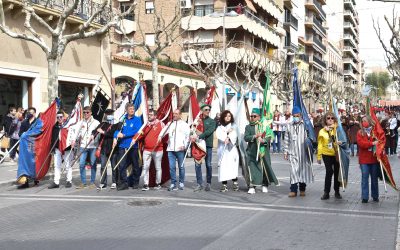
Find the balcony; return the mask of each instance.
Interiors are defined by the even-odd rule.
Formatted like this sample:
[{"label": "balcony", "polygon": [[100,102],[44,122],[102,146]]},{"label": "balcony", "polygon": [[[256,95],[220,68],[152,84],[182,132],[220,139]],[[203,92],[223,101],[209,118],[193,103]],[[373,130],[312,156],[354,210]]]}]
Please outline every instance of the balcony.
[{"label": "balcony", "polygon": [[283,23],[285,27],[286,26],[289,27],[290,26],[294,28],[296,30],[298,30],[298,22],[297,18],[293,16],[290,12],[285,12],[285,22]]},{"label": "balcony", "polygon": [[344,18],[349,20],[355,25],[357,25],[357,23],[353,12],[349,10],[345,10],[343,14],[344,14]]},{"label": "balcony", "polygon": [[282,15],[283,10],[276,4],[274,0],[254,0],[254,2],[271,15],[276,19],[280,19]]},{"label": "balcony", "polygon": [[308,64],[310,61],[309,56],[305,54],[297,54],[296,56],[296,60],[299,60],[304,62]]},{"label": "balcony", "polygon": [[[90,16],[95,13],[101,8],[101,4],[95,2],[90,0],[80,0],[78,6],[74,11],[71,17],[76,17],[81,19],[86,22]],[[65,5],[65,1],[61,0],[32,0],[32,3],[37,6],[42,8],[44,12],[45,11],[55,12],[55,14],[60,14],[64,9]],[[106,24],[110,19],[110,7],[105,7],[102,13],[101,13],[94,18],[93,23],[100,25]],[[22,4],[22,0],[9,1],[11,0],[7,0],[4,2],[13,2]]]},{"label": "balcony", "polygon": [[310,36],[312,35],[307,36],[306,34],[306,42],[305,40],[306,45],[313,46],[313,48],[314,48],[320,51],[320,53],[325,54],[326,52],[326,46],[315,36]]},{"label": "balcony", "polygon": [[326,30],[323,26],[322,24],[318,19],[313,16],[306,16],[305,23],[305,25],[311,27],[325,37],[326,37]]},{"label": "balcony", "polygon": [[316,0],[306,0],[305,5],[306,8],[314,11],[320,14],[321,18],[325,20],[326,20],[326,14],[323,9],[321,4]]},{"label": "balcony", "polygon": [[286,37],[285,40],[284,49],[288,51],[295,52],[298,50],[298,46],[296,44],[292,43],[290,37]]},{"label": "balcony", "polygon": [[313,56],[312,55],[311,60],[314,65],[315,63],[324,69],[326,69],[326,63],[322,60],[315,56]]},{"label": "balcony", "polygon": [[353,3],[353,0],[344,0],[344,5],[346,10],[347,9],[346,7],[350,8],[350,10],[355,11],[355,7]]},{"label": "balcony", "polygon": [[353,34],[354,35],[355,35],[356,37],[357,33],[352,23],[348,22],[344,22],[343,26],[345,30],[346,29],[351,30]]},{"label": "balcony", "polygon": [[354,78],[352,79],[357,80],[356,76],[351,68],[350,71],[348,68],[348,70],[344,70],[344,78]]},{"label": "balcony", "polygon": [[357,58],[358,56],[358,55],[353,49],[353,47],[349,46],[344,46],[343,50],[345,54],[351,55],[353,58]]},{"label": "balcony", "polygon": [[213,13],[208,15],[202,16],[186,16],[181,19],[181,28],[185,30],[192,31],[203,29],[206,30],[216,30],[222,28],[224,23],[226,29],[235,29],[239,31],[244,29],[256,36],[271,44],[275,47],[279,47],[280,41],[280,37],[278,32],[274,28],[270,26],[264,21],[257,17],[253,12],[246,8],[243,9],[241,14],[236,13],[235,9],[236,7],[228,8],[226,13],[221,9],[215,9]]},{"label": "balcony", "polygon": [[343,63],[346,64],[350,64],[352,68],[357,70],[358,73],[357,61],[356,63],[353,58],[348,57],[344,57],[343,59]]},{"label": "balcony", "polygon": [[[256,67],[262,65],[266,65],[269,63],[275,63],[276,57],[268,55],[265,50],[254,47],[249,44],[242,42],[236,42],[230,43],[228,49],[227,47],[224,54],[223,51],[223,43],[218,42],[204,43],[188,43],[184,44],[184,50],[181,54],[181,61],[186,64],[196,64],[200,61],[204,63],[215,63],[224,60],[224,55],[226,55],[225,61],[228,63],[236,63],[242,60]],[[279,63],[276,63],[277,70],[280,66]]]},{"label": "balcony", "polygon": [[354,37],[349,34],[344,34],[343,38],[348,41],[355,47],[357,47],[357,44],[354,38]]}]

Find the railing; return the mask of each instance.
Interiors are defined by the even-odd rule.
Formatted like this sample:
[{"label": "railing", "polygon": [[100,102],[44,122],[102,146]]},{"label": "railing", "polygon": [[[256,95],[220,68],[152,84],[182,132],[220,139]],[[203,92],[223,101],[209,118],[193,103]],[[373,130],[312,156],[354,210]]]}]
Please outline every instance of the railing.
[{"label": "railing", "polygon": [[297,30],[298,28],[298,22],[297,18],[294,17],[290,12],[286,11],[285,14],[285,21],[286,23],[290,23],[291,26]]},{"label": "railing", "polygon": [[320,13],[324,18],[325,20],[326,18],[326,14],[323,9],[321,4],[317,1],[315,0],[306,0],[307,3],[311,3],[315,5]]},{"label": "railing", "polygon": [[300,54],[296,55],[296,58],[303,61],[307,63],[309,63],[309,56],[305,54]]},{"label": "railing", "polygon": [[316,36],[313,36],[313,42],[315,43],[321,48],[325,51],[326,51],[326,46],[324,45],[323,44],[321,41],[316,38]]},{"label": "railing", "polygon": [[[90,0],[80,0],[76,8],[73,13],[74,16],[77,16],[86,21],[90,17],[101,8],[101,4],[94,2]],[[30,0],[35,4],[43,6],[50,9],[56,10],[62,12],[65,7],[65,1],[61,0]],[[110,12],[111,14],[110,8],[106,6],[103,11],[96,16],[92,22],[100,24],[104,25],[111,19]],[[69,1],[72,3],[75,1]]]},{"label": "railing", "polygon": [[320,22],[314,15],[313,17],[313,23],[316,24],[316,25],[322,32],[323,33],[326,35],[326,30]]},{"label": "railing", "polygon": [[313,56],[312,58],[313,62],[315,62],[324,68],[326,68],[326,63],[317,57]]}]

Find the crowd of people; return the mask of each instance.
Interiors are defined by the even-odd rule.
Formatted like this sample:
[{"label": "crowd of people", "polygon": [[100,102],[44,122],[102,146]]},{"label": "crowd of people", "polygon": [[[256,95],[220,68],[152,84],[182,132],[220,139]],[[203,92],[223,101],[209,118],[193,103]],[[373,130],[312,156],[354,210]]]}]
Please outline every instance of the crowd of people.
[{"label": "crowd of people", "polygon": [[[188,146],[201,140],[205,141],[205,155],[206,183],[203,182],[202,161],[195,161],[196,184],[194,192],[210,191],[212,179],[212,154],[214,146],[214,133],[217,139],[218,173],[218,180],[221,192],[228,192],[228,181],[232,181],[232,191],[239,191],[238,171],[241,160],[238,148],[238,137],[241,136],[235,124],[235,117],[229,110],[225,110],[215,119],[210,118],[211,105],[205,104],[201,106],[201,118],[204,128],[201,132],[183,120],[180,109],[173,110],[173,120],[166,125],[157,119],[155,110],[148,110],[148,122],[144,129],[140,131],[141,123],[140,118],[136,117],[134,105],[129,103],[125,107],[126,113],[121,122],[116,122],[113,115],[114,110],[109,109],[105,110],[104,120],[100,122],[93,118],[91,108],[87,106],[83,108],[83,119],[68,130],[67,148],[60,148],[59,141],[61,135],[60,131],[66,119],[64,111],[57,112],[57,121],[53,127],[51,144],[54,157],[54,178],[48,189],[59,188],[62,174],[66,171],[65,188],[72,188],[72,167],[75,161],[79,162],[80,182],[76,189],[95,188],[98,159],[101,166],[98,188],[106,188],[109,184],[111,189],[124,190],[130,188],[139,189],[139,178],[143,175],[143,191],[150,190],[149,171],[152,160],[155,167],[155,189],[162,189],[162,161],[165,144],[169,163],[170,184],[167,191],[183,190],[185,186],[185,157]],[[255,194],[258,189],[264,193],[268,192],[268,186],[278,181],[271,168],[270,154],[283,153],[283,159],[290,161],[290,185],[288,197],[306,196],[306,185],[312,183],[314,177],[310,155],[315,153],[319,164],[324,163],[326,169],[324,190],[321,199],[325,200],[329,199],[333,179],[334,198],[342,199],[339,188],[339,164],[337,146],[347,142],[337,140],[336,131],[339,122],[346,132],[351,151],[351,156],[358,157],[362,176],[361,191],[363,204],[369,201],[369,175],[371,179],[371,196],[374,201],[379,201],[378,176],[380,169],[373,147],[379,142],[371,133],[372,128],[376,125],[370,116],[357,111],[347,114],[343,110],[338,118],[331,112],[314,112],[310,116],[317,139],[313,144],[315,151],[309,151],[306,142],[307,136],[305,126],[300,108],[294,107],[291,112],[287,110],[283,115],[278,111],[274,112],[271,127],[271,136],[266,136],[260,129],[261,110],[257,108],[251,109],[250,122],[245,129],[243,138],[247,145],[247,163],[241,167],[248,167],[248,194]],[[10,138],[9,153],[10,160],[15,162],[17,147],[13,147],[20,137],[36,120],[36,110],[32,106],[25,111],[21,108],[11,107],[3,122],[3,133]],[[378,113],[387,138],[386,151],[387,155],[395,155],[400,145],[398,138],[399,121],[397,112],[383,112]],[[86,179],[86,168],[89,163],[91,172],[89,184]],[[111,180],[108,180],[107,169],[108,161],[111,165]],[[28,181],[18,188],[30,187]],[[176,170],[177,166],[179,171],[178,180]]]}]

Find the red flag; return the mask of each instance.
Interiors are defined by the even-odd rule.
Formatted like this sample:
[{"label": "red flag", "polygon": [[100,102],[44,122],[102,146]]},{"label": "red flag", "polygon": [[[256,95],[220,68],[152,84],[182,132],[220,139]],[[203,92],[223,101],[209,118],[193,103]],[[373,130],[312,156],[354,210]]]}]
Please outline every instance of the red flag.
[{"label": "red flag", "polygon": [[216,88],[217,87],[213,86],[208,90],[207,95],[205,100],[205,104],[211,105],[213,100]]},{"label": "red flag", "polygon": [[[203,133],[204,129],[203,121],[202,121],[201,117],[200,108],[194,91],[192,89],[191,91],[189,109],[189,123],[192,127],[192,131],[193,131],[198,134],[199,134]],[[192,146],[191,150],[192,156],[196,162],[201,163],[203,159],[206,155],[206,149],[205,142],[204,140],[200,140],[193,143],[192,142]],[[206,102],[207,101],[209,96],[207,96]]]},{"label": "red flag", "polygon": [[70,116],[69,116],[67,121],[63,124],[63,126],[61,130],[61,135],[59,141],[59,148],[62,154],[63,152],[64,154],[65,149],[70,146],[71,141],[72,140],[68,141],[68,136],[69,128],[77,124],[82,118],[82,113],[81,96],[79,96],[77,100],[73,110],[71,112]]},{"label": "red flag", "polygon": [[[165,124],[167,124],[172,121],[173,115],[174,105],[176,102],[176,95],[173,90],[160,105],[157,111],[156,118]],[[169,165],[168,154],[166,150],[167,148],[167,135],[163,141],[164,145],[163,146],[163,154],[161,167],[162,169],[161,184],[165,183],[170,180]],[[149,186],[153,188],[156,184],[156,172],[153,160],[150,165],[149,174]]]},{"label": "red flag", "polygon": [[57,107],[57,103],[58,102],[54,101],[50,106],[45,112],[41,113],[40,118],[43,124],[42,129],[42,133],[36,137],[35,142],[35,158],[36,180],[40,180],[47,174],[51,161],[51,157],[47,157],[50,152],[51,146],[49,142],[51,141],[52,131],[56,119]]},{"label": "red flag", "polygon": [[370,105],[370,115],[373,120],[374,120],[375,124],[373,131],[373,133],[374,137],[378,140],[378,144],[376,146],[376,155],[378,160],[382,166],[382,167],[384,171],[383,176],[388,183],[395,189],[398,190],[395,183],[392,173],[390,163],[387,155],[385,151],[386,138],[385,133],[380,124],[379,121],[376,116],[374,108]]}]

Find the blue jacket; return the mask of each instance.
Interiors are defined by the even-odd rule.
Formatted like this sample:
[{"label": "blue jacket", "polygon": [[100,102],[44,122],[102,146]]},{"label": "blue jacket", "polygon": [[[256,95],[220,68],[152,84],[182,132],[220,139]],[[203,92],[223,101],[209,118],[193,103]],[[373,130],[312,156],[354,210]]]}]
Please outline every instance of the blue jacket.
[{"label": "blue jacket", "polygon": [[[114,138],[117,138],[118,133],[120,132],[125,136],[121,139],[119,139],[119,147],[127,149],[130,145],[132,141],[133,136],[138,132],[142,125],[142,123],[141,118],[134,116],[131,118],[129,120],[126,114],[121,130],[116,130],[114,134]],[[134,143],[136,144],[132,147],[134,148],[138,148],[138,143]]]}]

